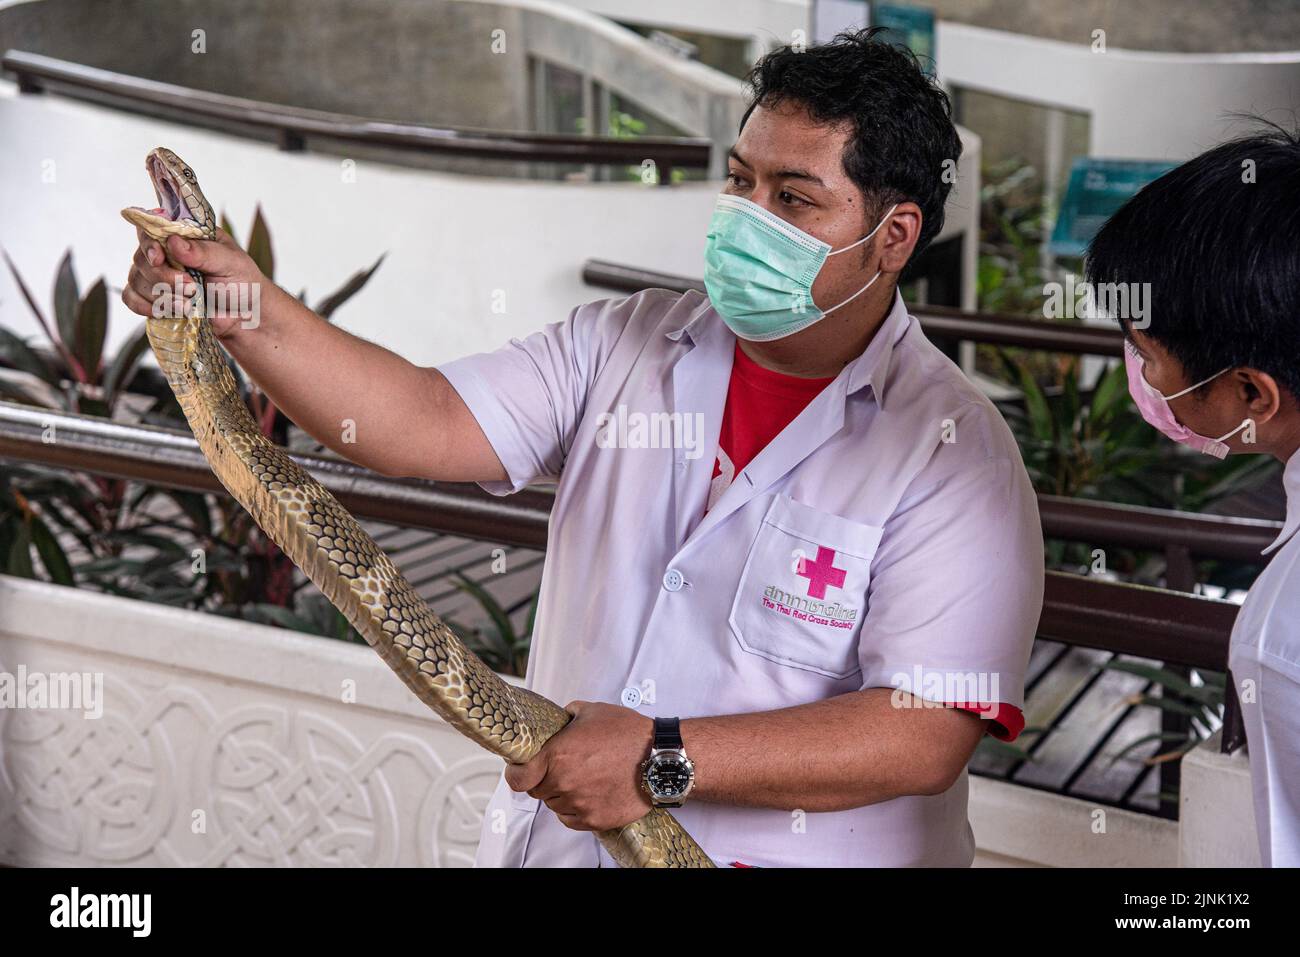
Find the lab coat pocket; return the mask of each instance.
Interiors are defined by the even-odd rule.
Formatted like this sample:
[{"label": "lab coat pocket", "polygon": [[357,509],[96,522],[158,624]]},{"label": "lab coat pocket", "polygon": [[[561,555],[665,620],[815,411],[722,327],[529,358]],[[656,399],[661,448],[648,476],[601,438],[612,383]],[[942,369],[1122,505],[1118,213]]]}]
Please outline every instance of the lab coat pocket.
[{"label": "lab coat pocket", "polygon": [[826,513],[778,494],[767,510],[743,569],[730,616],[730,627],[743,650],[774,662],[839,679],[846,678],[859,671],[858,640],[866,607],[871,564],[884,529]]}]

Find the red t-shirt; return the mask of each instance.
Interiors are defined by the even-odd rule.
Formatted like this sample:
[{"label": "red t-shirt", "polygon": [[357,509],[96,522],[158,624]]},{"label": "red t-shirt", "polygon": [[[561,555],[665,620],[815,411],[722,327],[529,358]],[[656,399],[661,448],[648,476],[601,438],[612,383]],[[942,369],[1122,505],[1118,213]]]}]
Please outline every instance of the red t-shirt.
[{"label": "red t-shirt", "polygon": [[[809,379],[792,376],[763,368],[748,357],[737,342],[706,511],[711,509],[739,472],[807,406],[835,377]],[[1005,703],[968,703],[948,702],[952,706],[991,718],[988,730],[994,737],[1009,741],[1017,737],[1025,724],[1021,710]]]},{"label": "red t-shirt", "polygon": [[816,378],[801,378],[765,369],[748,357],[737,342],[719,439],[719,443],[706,510],[710,510],[738,473],[810,403],[836,377]]}]

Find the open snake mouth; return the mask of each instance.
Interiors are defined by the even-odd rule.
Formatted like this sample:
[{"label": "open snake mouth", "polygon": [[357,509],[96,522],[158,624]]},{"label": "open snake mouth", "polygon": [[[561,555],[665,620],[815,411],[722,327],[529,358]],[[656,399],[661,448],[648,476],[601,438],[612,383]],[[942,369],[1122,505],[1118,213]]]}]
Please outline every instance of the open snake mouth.
[{"label": "open snake mouth", "polygon": [[171,163],[156,151],[148,156],[145,165],[159,205],[151,209],[142,206],[128,207],[138,217],[132,221],[140,225],[151,220],[156,226],[171,223],[202,229],[210,218],[203,207],[204,201],[194,192],[195,188],[181,181],[176,167],[184,165]]},{"label": "open snake mouth", "polygon": [[189,210],[181,199],[178,186],[171,172],[157,156],[149,156],[147,170],[153,183],[160,207],[152,211],[172,221],[178,221],[184,218],[188,219]]},{"label": "open snake mouth", "polygon": [[145,168],[155,192],[158,206],[151,209],[140,206],[128,206],[121,210],[122,217],[143,234],[164,245],[172,235],[188,239],[215,240],[218,234],[213,211],[200,190],[192,170],[177,155],[162,147],[158,147],[146,156]]}]

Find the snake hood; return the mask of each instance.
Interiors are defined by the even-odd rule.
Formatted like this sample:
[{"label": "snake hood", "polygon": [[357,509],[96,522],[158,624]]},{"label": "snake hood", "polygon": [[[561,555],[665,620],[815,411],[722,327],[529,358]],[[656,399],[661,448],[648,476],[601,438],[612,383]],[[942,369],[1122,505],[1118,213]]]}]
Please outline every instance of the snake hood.
[{"label": "snake hood", "polygon": [[212,208],[200,189],[194,172],[176,153],[164,147],[157,147],[146,156],[145,166],[154,187],[159,206],[151,210],[133,206],[122,210],[123,217],[133,224],[148,231],[199,239],[213,239],[216,235],[216,219]]}]

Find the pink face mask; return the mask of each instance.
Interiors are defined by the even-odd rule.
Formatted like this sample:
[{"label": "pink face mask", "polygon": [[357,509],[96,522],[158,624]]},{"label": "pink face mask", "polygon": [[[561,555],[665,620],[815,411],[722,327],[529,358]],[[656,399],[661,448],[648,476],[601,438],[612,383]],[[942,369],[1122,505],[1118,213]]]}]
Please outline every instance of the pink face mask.
[{"label": "pink face mask", "polygon": [[1228,371],[1229,367],[1173,395],[1164,396],[1147,382],[1143,372],[1144,362],[1130,343],[1125,340],[1125,360],[1130,394],[1145,421],[1172,440],[1219,459],[1225,458],[1230,450],[1224,441],[1247,427],[1251,421],[1247,418],[1235,429],[1217,439],[1200,435],[1178,422],[1168,404],[1169,400],[1184,396]]}]

